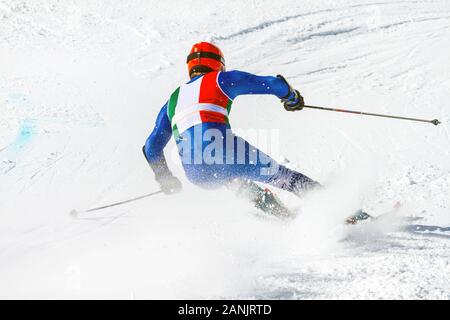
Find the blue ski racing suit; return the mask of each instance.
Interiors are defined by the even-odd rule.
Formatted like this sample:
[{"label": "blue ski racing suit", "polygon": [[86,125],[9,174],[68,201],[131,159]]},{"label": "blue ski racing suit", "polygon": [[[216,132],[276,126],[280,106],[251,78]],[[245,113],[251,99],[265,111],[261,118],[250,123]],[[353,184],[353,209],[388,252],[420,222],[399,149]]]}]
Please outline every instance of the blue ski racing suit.
[{"label": "blue ski racing suit", "polygon": [[303,104],[303,99],[297,90],[293,89],[282,76],[258,76],[245,72],[235,71],[216,71],[194,77],[189,82],[175,90],[158,114],[154,128],[143,147],[143,151],[147,160],[154,172],[157,180],[161,184],[173,178],[164,155],[164,149],[172,136],[174,136],[186,175],[189,181],[199,186],[210,189],[226,185],[238,180],[248,180],[270,185],[299,195],[319,184],[305,175],[290,169],[280,164],[263,152],[232,132],[228,119],[230,108],[234,99],[240,95],[261,94],[271,94],[283,100],[286,111],[292,106]]}]

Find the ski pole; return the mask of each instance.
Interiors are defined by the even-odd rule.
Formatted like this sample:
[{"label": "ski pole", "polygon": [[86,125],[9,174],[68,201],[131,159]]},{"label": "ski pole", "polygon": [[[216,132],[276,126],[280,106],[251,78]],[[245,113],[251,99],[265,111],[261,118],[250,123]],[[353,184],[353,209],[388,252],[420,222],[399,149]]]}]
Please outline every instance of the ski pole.
[{"label": "ski pole", "polygon": [[329,108],[316,106],[306,105],[303,107],[313,109],[329,111],[341,112],[354,114],[372,116],[388,118],[403,120],[407,120],[414,121],[431,123],[435,125],[436,126],[441,123],[438,119],[430,120],[414,118],[405,117],[388,115],[383,114],[371,113],[359,111],[348,110],[335,108]]},{"label": "ski pole", "polygon": [[[164,191],[160,190],[155,192],[154,192],[137,197],[122,201],[113,203],[106,205],[101,206],[82,211],[83,212],[85,213],[97,211],[108,208],[136,201],[145,198],[162,193]],[[73,216],[75,216],[80,212],[76,210],[73,210],[69,213]]]}]

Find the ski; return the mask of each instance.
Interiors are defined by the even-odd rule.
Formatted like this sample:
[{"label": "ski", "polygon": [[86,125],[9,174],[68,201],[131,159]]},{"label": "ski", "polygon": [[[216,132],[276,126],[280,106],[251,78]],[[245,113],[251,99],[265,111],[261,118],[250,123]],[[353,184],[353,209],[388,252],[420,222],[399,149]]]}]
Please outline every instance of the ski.
[{"label": "ski", "polygon": [[401,202],[397,202],[393,207],[391,210],[376,217],[373,216],[360,209],[352,216],[347,219],[346,219],[345,223],[350,225],[354,225],[364,221],[368,222],[380,220],[389,215],[399,210],[401,206]]}]

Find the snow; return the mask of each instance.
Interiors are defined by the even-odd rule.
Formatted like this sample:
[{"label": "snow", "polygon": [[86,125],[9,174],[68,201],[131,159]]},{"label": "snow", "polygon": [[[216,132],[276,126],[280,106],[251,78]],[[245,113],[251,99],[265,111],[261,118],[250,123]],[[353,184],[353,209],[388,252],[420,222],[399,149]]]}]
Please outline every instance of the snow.
[{"label": "snow", "polygon": [[[147,1],[0,0],[0,287],[0,298],[257,298],[286,299],[450,299],[450,136],[448,102],[450,98],[450,3],[445,0],[382,2],[373,0],[327,1]],[[162,195],[73,219],[68,213],[73,209],[85,209],[155,191],[157,186],[140,150],[153,125],[154,118],[172,90],[187,79],[185,56],[193,43],[203,40],[216,42],[224,51],[228,69],[238,69],[264,75],[283,74],[305,97],[310,104],[441,120],[441,126],[311,110],[287,114],[275,97],[257,96],[238,97],[231,116],[232,127],[246,132],[265,129],[280,135],[280,156],[289,159],[289,165],[329,186],[301,200],[279,194],[290,206],[302,208],[297,220],[287,223],[257,218],[253,208],[226,190],[210,191],[200,189],[186,182],[172,141],[166,151],[172,171],[183,180],[184,192],[170,197]],[[340,222],[351,210],[362,207],[377,216],[387,212],[399,201],[402,208],[371,225],[344,227]]]}]

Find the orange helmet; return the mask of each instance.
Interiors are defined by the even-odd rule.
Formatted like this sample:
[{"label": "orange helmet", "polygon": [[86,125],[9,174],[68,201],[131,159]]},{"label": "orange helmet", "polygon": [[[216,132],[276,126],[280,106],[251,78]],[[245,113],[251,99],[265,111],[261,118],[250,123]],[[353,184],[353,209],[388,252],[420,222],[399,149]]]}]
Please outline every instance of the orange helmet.
[{"label": "orange helmet", "polygon": [[195,43],[192,48],[187,58],[188,71],[190,76],[195,72],[205,73],[220,70],[224,70],[225,66],[225,62],[223,54],[221,50],[216,46],[210,43],[206,42]]}]

